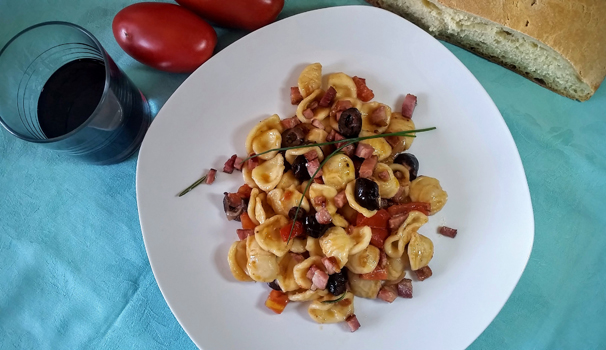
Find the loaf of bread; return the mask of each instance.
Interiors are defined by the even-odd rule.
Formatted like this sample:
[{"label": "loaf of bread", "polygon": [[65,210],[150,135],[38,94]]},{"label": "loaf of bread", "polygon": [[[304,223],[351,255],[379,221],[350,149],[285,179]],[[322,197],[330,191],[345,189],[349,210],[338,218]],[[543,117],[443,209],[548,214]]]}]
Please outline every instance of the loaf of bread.
[{"label": "loaf of bread", "polygon": [[570,98],[582,101],[588,100],[598,88],[606,74],[606,0],[366,0],[371,4],[389,10],[406,18],[439,39],[445,40],[504,66],[553,91]]}]

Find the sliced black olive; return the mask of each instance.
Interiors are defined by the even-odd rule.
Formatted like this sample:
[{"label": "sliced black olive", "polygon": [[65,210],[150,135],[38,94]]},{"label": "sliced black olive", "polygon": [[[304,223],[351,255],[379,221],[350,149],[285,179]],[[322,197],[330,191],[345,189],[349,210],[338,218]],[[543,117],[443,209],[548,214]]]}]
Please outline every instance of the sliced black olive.
[{"label": "sliced black olive", "polygon": [[271,289],[276,290],[281,292],[282,290],[283,289],[279,287],[281,286],[279,285],[277,280],[273,280],[273,281],[267,283],[267,284]]},{"label": "sliced black olive", "polygon": [[311,178],[308,171],[306,166],[307,162],[307,159],[302,155],[300,155],[296,157],[291,166],[295,177],[296,178],[301,181],[309,180]]},{"label": "sliced black olive", "polygon": [[306,132],[302,127],[296,126],[286,130],[281,134],[282,140],[282,147],[287,147],[298,146],[303,144],[305,140]]},{"label": "sliced black olive", "polygon": [[335,296],[339,296],[346,292],[346,284],[348,280],[347,270],[348,269],[344,267],[341,272],[330,275],[326,286],[328,291]]},{"label": "sliced black olive", "polygon": [[[298,214],[296,214],[297,210],[297,205],[289,210],[288,215],[291,220],[303,220],[307,214],[306,210],[302,208],[300,208]],[[295,215],[297,215],[296,219],[295,216]]]},{"label": "sliced black olive", "polygon": [[330,225],[321,224],[316,220],[315,215],[312,214],[305,217],[303,225],[305,230],[306,234],[314,238],[320,238],[326,232]]},{"label": "sliced black olive", "polygon": [[399,153],[394,159],[394,163],[397,163],[403,165],[408,168],[410,175],[410,179],[411,181],[417,178],[418,175],[419,165],[418,159],[411,153]]},{"label": "sliced black olive", "polygon": [[357,178],[355,185],[354,194],[356,202],[366,209],[371,210],[378,210],[380,207],[380,201],[379,188],[377,183],[369,179],[365,178]]},{"label": "sliced black olive", "polygon": [[355,108],[349,108],[342,112],[339,118],[338,125],[339,129],[339,133],[346,138],[353,138],[358,136],[361,130],[362,126],[362,116],[359,110]]},{"label": "sliced black olive", "polygon": [[231,193],[225,192],[224,195],[223,206],[224,204],[224,210],[228,220],[235,220],[239,221],[239,218],[246,208],[246,204],[243,198],[236,193]]}]

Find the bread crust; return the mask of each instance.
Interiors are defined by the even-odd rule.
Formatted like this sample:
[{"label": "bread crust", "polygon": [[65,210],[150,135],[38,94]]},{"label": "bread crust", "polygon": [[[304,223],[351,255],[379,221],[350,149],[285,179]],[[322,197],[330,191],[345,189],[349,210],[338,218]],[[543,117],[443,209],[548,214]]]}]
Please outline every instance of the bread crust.
[{"label": "bread crust", "polygon": [[[526,35],[551,48],[569,62],[577,73],[579,79],[590,87],[595,93],[606,75],[606,0],[447,0],[428,0],[446,7],[480,17]],[[573,99],[587,100],[590,96],[579,96],[567,91],[554,90],[548,86],[539,78],[505,62],[498,57],[491,56],[474,49],[455,37],[438,34],[437,38],[450,42],[511,70],[555,92]],[[390,0],[366,0],[371,4],[378,7],[384,7],[381,3]],[[405,14],[398,13],[419,26],[425,27]]]}]

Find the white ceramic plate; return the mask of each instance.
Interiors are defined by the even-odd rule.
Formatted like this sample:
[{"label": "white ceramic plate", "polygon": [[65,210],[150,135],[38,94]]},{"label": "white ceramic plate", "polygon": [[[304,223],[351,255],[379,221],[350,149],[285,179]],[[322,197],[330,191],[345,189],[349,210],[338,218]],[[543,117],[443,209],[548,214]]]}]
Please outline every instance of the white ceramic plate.
[{"label": "white ceramic plate", "polygon": [[[516,147],[497,108],[477,80],[443,45],[407,21],[388,12],[370,7],[353,6],[318,10],[291,17],[254,32],[220,52],[190,76],[163,107],[148,132],[141,149],[137,171],[137,197],[144,240],[154,275],[171,310],[194,342],[204,350],[233,349],[383,349],[464,349],[486,328],[505,303],[520,278],[530,254],[534,232],[533,216],[526,178]],[[269,290],[263,283],[238,283],[231,275],[226,259],[229,246],[236,239],[237,222],[227,222],[222,207],[223,191],[234,191],[243,183],[240,172],[229,175],[220,172],[213,186],[201,186],[180,199],[175,195],[212,167],[221,170],[225,160],[234,153],[244,155],[244,139],[253,125],[275,112],[284,118],[294,115],[295,108],[290,105],[289,91],[303,67],[312,62],[322,62],[325,73],[341,71],[366,78],[377,99],[397,109],[406,93],[417,94],[419,102],[413,118],[418,128],[436,126],[436,131],[419,135],[410,150],[421,161],[420,173],[438,178],[450,197],[446,206],[419,231],[433,240],[436,252],[430,264],[435,275],[426,281],[414,283],[414,299],[398,299],[393,303],[356,298],[355,311],[362,326],[356,333],[349,333],[346,324],[317,325],[307,314],[307,304],[291,303],[282,315],[275,315],[263,306]],[[435,233],[439,224],[459,228],[459,235],[454,240]]]}]

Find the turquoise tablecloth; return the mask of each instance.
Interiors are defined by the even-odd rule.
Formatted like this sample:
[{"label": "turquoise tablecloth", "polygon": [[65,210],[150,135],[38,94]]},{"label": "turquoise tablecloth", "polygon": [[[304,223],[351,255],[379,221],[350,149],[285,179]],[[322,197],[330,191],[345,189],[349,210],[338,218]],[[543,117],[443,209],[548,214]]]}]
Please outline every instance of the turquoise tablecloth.
[{"label": "turquoise tablecloth", "polygon": [[[147,259],[139,227],[135,195],[135,156],[120,164],[109,166],[90,166],[16,139],[3,130],[0,134],[0,349],[36,349],[119,348],[132,349],[195,348],[168,308],[156,284]],[[589,102],[579,103],[554,94],[502,68],[455,47],[445,44],[480,81],[498,106],[514,137],[526,170],[535,213],[536,229],[534,248],[527,268],[507,304],[488,328],[472,345],[471,349],[606,349],[606,221],[606,88],[602,88]],[[135,1],[127,0],[86,1],[68,0],[2,0],[0,4],[0,46],[19,31],[32,24],[48,20],[64,20],[80,24],[95,34],[109,53],[150,100],[154,114],[187,76],[154,71],[134,61],[120,50],[111,33],[111,19],[122,8]],[[363,4],[361,0],[288,0],[281,17],[321,7],[348,4]],[[221,30],[219,47],[225,47],[245,33]]]}]

